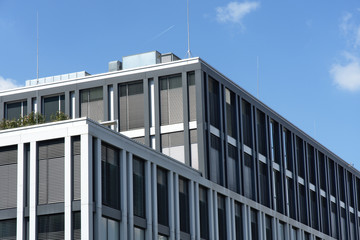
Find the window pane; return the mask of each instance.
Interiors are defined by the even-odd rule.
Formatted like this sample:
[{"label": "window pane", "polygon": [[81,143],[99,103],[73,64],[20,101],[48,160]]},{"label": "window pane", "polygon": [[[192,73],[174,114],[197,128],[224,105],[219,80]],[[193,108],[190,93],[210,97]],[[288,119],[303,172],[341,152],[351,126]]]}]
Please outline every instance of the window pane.
[{"label": "window pane", "polygon": [[64,239],[64,214],[54,214],[56,215],[52,215],[40,216],[38,218],[38,238],[39,240],[52,239]]},{"label": "window pane", "polygon": [[[58,111],[61,111],[61,102],[63,103],[64,103],[64,95],[63,95],[59,96],[46,97],[43,99],[44,105],[44,111],[45,121],[48,122],[52,120],[55,116]],[[61,101],[61,96],[63,100]]]},{"label": "window pane", "polygon": [[13,219],[9,220],[1,220],[0,223],[0,239],[16,239],[16,219]]},{"label": "window pane", "polygon": [[179,197],[180,217],[180,231],[188,233],[190,233],[190,229],[189,204],[189,199],[188,182],[186,179],[180,178],[179,179]]},{"label": "window pane", "polygon": [[222,171],[223,173],[222,158],[220,140],[219,138],[212,134],[210,136],[210,148],[209,159],[210,163],[209,166],[210,180],[211,180],[221,185],[223,185],[222,177],[223,179]]},{"label": "window pane", "polygon": [[162,149],[162,153],[163,153],[183,163],[185,163],[184,144],[184,132],[177,132],[173,133],[163,134],[161,136]]},{"label": "window pane", "polygon": [[208,86],[209,96],[210,117],[210,124],[219,129],[220,127],[220,108],[219,89],[219,84],[216,80],[209,76]]},{"label": "window pane", "polygon": [[255,199],[255,195],[254,188],[255,188],[254,179],[255,174],[254,173],[254,167],[253,160],[251,156],[245,153],[244,154],[244,167],[243,171],[244,192],[244,196],[254,200]]},{"label": "window pane", "polygon": [[219,235],[219,239],[227,239],[227,230],[226,213],[225,202],[225,198],[224,196],[218,195],[217,199],[218,203],[218,223]]},{"label": "window pane", "polygon": [[238,177],[238,173],[239,169],[237,153],[237,148],[233,146],[230,144],[228,144],[228,160],[227,164],[228,164],[227,168],[228,188],[233,191],[238,192],[239,188]]},{"label": "window pane", "polygon": [[144,164],[143,160],[139,159],[138,157],[134,156],[133,161],[133,191],[134,211],[134,215],[140,217],[145,218],[145,200],[146,202],[145,195],[145,177]]},{"label": "window pane", "polygon": [[169,76],[159,78],[160,88],[160,105],[161,125],[165,125],[179,123],[183,122],[183,106],[182,85],[182,81],[181,74]]},{"label": "window pane", "polygon": [[250,214],[251,220],[251,232],[252,240],[257,240],[259,239],[258,234],[258,222],[257,211],[253,209],[251,209],[251,216]]},{"label": "window pane", "polygon": [[242,212],[242,205],[238,203],[235,203],[235,216],[236,238],[238,240],[242,240],[243,238],[243,229]]},{"label": "window pane", "polygon": [[159,168],[157,170],[157,191],[158,211],[158,223],[167,226],[169,225],[168,221],[168,217],[169,213],[168,210],[168,189],[167,172],[166,170]]},{"label": "window pane", "polygon": [[251,111],[251,107],[250,103],[249,103],[244,100],[242,100],[242,122],[243,138],[244,144],[250,147],[252,147],[252,128]]},{"label": "window pane", "polygon": [[73,225],[72,223],[73,231],[73,240],[81,240],[81,213],[79,212],[74,212],[73,215]]},{"label": "window pane", "polygon": [[200,217],[200,234],[201,238],[207,239],[209,238],[209,234],[208,217],[208,206],[207,189],[200,187],[199,190],[199,199]]},{"label": "window pane", "polygon": [[195,77],[195,73],[193,72],[189,72],[187,75],[188,85],[188,89],[189,107],[189,121],[195,121],[196,119],[196,94]]},{"label": "window pane", "polygon": [[96,88],[88,89],[80,91],[80,100],[81,104],[80,109],[81,113],[81,117],[85,117],[86,116],[96,121],[103,121],[104,117],[104,115],[103,108],[104,110],[103,101],[103,89],[102,87],[98,87]]},{"label": "window pane", "polygon": [[[265,156],[267,155],[266,136],[266,130],[265,115],[264,113],[258,110],[257,111],[257,133],[258,143],[259,153],[260,153]],[[274,135],[276,132],[274,133],[273,131]],[[277,139],[272,139],[275,140]]]},{"label": "window pane", "polygon": [[274,239],[272,237],[272,219],[271,217],[266,215],[265,219],[266,235],[266,240],[270,240]]},{"label": "window pane", "polygon": [[232,137],[235,138],[236,138],[236,114],[235,109],[236,105],[235,98],[235,94],[226,88],[225,90],[226,108],[227,134]]},{"label": "window pane", "polygon": [[0,209],[13,208],[17,207],[17,146],[15,145],[13,146],[1,147],[0,150]]}]

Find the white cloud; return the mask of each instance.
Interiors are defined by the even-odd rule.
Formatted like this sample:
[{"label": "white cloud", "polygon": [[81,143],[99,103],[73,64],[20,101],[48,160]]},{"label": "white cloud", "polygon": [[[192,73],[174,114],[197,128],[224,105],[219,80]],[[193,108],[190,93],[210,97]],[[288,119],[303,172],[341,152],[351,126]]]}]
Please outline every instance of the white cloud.
[{"label": "white cloud", "polygon": [[347,12],[347,13],[344,14],[341,20],[340,27],[340,29],[346,38],[349,44],[353,47],[355,48],[360,47],[360,23],[357,23],[353,14]]},{"label": "white cloud", "polygon": [[230,2],[224,7],[218,7],[216,8],[217,16],[217,21],[224,23],[229,22],[235,23],[242,24],[242,20],[246,15],[255,10],[260,6],[260,2],[241,2],[243,3],[237,2]]},{"label": "white cloud", "polygon": [[11,79],[6,79],[1,76],[0,77],[0,91],[19,87],[21,86],[17,84],[16,81],[15,81]]},{"label": "white cloud", "polygon": [[360,90],[360,59],[349,53],[345,52],[346,64],[333,64],[330,70],[330,74],[332,77],[335,85],[336,85],[343,89],[351,91],[355,91]]}]

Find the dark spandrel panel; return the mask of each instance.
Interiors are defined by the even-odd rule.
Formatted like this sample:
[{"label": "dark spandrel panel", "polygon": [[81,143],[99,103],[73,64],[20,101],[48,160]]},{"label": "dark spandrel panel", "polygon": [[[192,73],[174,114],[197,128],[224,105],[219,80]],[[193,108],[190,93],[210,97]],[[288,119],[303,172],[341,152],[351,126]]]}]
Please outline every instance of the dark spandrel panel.
[{"label": "dark spandrel panel", "polygon": [[13,146],[1,147],[0,150],[0,166],[10,164],[16,164],[17,162],[17,145],[11,145]]},{"label": "dark spandrel panel", "polygon": [[16,219],[12,219],[10,220],[1,220],[0,223],[0,239],[12,240],[16,240]]}]

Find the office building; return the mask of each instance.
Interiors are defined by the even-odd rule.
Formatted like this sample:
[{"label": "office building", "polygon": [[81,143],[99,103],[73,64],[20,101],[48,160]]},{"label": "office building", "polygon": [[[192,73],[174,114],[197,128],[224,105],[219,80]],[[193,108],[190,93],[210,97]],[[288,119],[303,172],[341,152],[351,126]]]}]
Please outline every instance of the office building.
[{"label": "office building", "polygon": [[[26,87],[0,92],[0,119],[4,119],[0,136],[0,239],[215,239],[314,239],[360,239],[360,173],[344,161],[198,57],[181,60],[173,54],[161,54],[156,51],[125,57],[120,61],[109,62],[109,72],[93,75],[81,72],[27,81]],[[27,125],[28,117],[33,112],[42,114],[44,124]],[[59,112],[66,114],[71,119],[52,122]],[[14,128],[14,119],[20,119],[17,124],[26,126]]]}]

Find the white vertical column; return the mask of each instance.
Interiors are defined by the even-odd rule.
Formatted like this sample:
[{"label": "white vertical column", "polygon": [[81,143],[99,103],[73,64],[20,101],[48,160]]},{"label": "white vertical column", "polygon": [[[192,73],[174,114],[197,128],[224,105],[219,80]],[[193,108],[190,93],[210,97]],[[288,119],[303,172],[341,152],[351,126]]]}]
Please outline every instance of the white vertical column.
[{"label": "white vertical column", "polygon": [[150,99],[150,127],[155,127],[155,101],[154,84],[154,80],[150,80],[149,83],[149,87],[150,93],[149,91]]},{"label": "white vertical column", "polygon": [[72,119],[75,119],[75,101],[76,103],[75,98],[75,92],[71,92],[70,95],[71,112]]},{"label": "white vertical column", "polygon": [[200,215],[199,198],[199,185],[196,181],[195,184],[195,205],[194,203],[195,209],[195,226],[196,240],[200,240]]},{"label": "white vertical column", "polygon": [[134,238],[134,216],[133,211],[134,213],[133,206],[133,157],[132,153],[128,153],[128,160],[127,158],[128,170],[127,174],[128,178],[127,180],[128,182],[128,221],[129,219],[128,226],[128,240],[133,240]]},{"label": "white vertical column", "polygon": [[72,168],[71,159],[72,161],[71,154],[71,138],[72,137],[69,136],[65,137],[65,148],[64,169],[64,219],[65,239],[67,240],[71,240],[72,232],[72,210],[71,206],[72,198]]},{"label": "white vertical column", "polygon": [[25,144],[22,143],[18,144],[17,153],[17,232],[16,237],[17,235],[17,240],[22,240],[24,237],[24,207],[24,177],[24,161],[25,163],[24,154],[24,145]]},{"label": "white vertical column", "polygon": [[190,181],[189,184],[190,184],[189,188],[189,192],[190,204],[189,203],[190,209],[190,230],[191,240],[195,240],[196,233],[195,230],[196,229],[195,226],[196,222],[195,215],[195,211],[194,194],[195,196],[194,189],[194,181]]},{"label": "white vertical column", "polygon": [[36,142],[31,142],[30,145],[30,174],[29,178],[30,182],[29,207],[29,239],[36,239],[37,237],[36,220],[37,190],[37,154],[36,156],[37,151]]},{"label": "white vertical column", "polygon": [[168,174],[169,186],[168,193],[169,191],[169,219],[170,235],[170,239],[173,240],[175,239],[175,213],[174,200],[174,175],[172,171],[171,170]]},{"label": "white vertical column", "polygon": [[[111,84],[108,89],[108,116],[110,121],[113,120],[114,120],[114,92],[113,87]],[[112,130],[117,130],[113,124],[111,127]]]},{"label": "white vertical column", "polygon": [[209,234],[210,240],[214,240],[215,239],[214,226],[214,211],[213,194],[213,190],[209,189],[208,192],[208,199],[209,203],[208,203],[209,221]]},{"label": "white vertical column", "polygon": [[227,234],[227,239],[233,239],[232,234],[232,223],[231,204],[230,199],[231,198],[227,197],[225,199],[225,216],[226,220]]},{"label": "white vertical column", "polygon": [[174,196],[175,204],[174,208],[175,212],[175,230],[176,240],[180,240],[180,218],[179,201],[179,177],[177,173],[174,173]]},{"label": "white vertical column", "polygon": [[[145,239],[150,240],[152,239],[152,193],[151,188],[152,184],[151,183],[152,179],[151,174],[151,163],[150,161],[146,161],[145,164],[145,199],[147,199],[145,205],[146,203],[146,209],[147,227],[145,233]],[[156,192],[157,191],[154,191],[154,196]]]},{"label": "white vertical column", "polygon": [[213,201],[214,205],[213,203],[214,217],[214,228],[215,232],[214,230],[215,238],[213,239],[219,239],[219,235],[218,222],[219,221],[218,218],[218,208],[217,193],[215,190],[213,193]]},{"label": "white vertical column", "polygon": [[231,221],[231,225],[232,239],[236,239],[236,230],[235,213],[236,209],[235,208],[235,204],[234,199],[231,199],[230,206]]},{"label": "white vertical column", "polygon": [[94,219],[95,239],[101,239],[103,235],[103,233],[107,229],[103,229],[102,218],[102,184],[101,180],[102,178],[101,173],[102,169],[101,162],[101,141],[99,138],[95,139],[94,138],[95,144],[93,145],[95,149],[94,150],[95,154],[93,159],[95,170],[94,172],[95,176],[93,176],[93,182],[95,191],[94,198],[95,196],[96,211],[94,217]]},{"label": "white vertical column", "polygon": [[152,201],[153,225],[153,238],[154,240],[158,239],[158,217],[157,198],[157,168],[156,164],[153,163],[152,166],[152,178],[151,176],[152,182],[152,193],[153,191],[152,197]]},{"label": "white vertical column", "polygon": [[121,195],[120,193],[121,201],[121,209],[122,219],[120,223],[120,239],[127,239],[127,225],[128,221],[127,206],[127,153],[125,150],[121,150],[120,155],[121,153],[120,163],[120,167],[121,175],[120,173]]},{"label": "white vertical column", "polygon": [[84,133],[81,137],[81,235],[82,239],[86,239],[91,240],[93,239],[93,213],[92,190],[92,136]]}]

